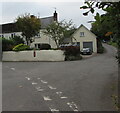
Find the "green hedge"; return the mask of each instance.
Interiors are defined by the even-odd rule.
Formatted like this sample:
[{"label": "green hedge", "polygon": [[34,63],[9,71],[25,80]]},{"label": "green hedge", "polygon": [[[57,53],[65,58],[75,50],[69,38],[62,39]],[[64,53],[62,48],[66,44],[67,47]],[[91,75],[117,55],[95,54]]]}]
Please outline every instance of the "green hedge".
[{"label": "green hedge", "polygon": [[30,47],[24,44],[19,44],[17,45],[11,50],[16,51],[20,51],[29,50],[30,48]]},{"label": "green hedge", "polygon": [[14,42],[11,40],[3,38],[0,39],[1,41],[2,39],[2,51],[8,51],[12,50],[12,49],[14,46]]},{"label": "green hedge", "polygon": [[62,50],[66,51],[64,52],[65,56],[65,60],[68,61],[81,60],[82,58],[80,55],[80,47],[74,46],[70,46],[62,48]]},{"label": "green hedge", "polygon": [[113,42],[109,41],[108,44],[113,46],[117,48],[118,46],[116,42]]}]

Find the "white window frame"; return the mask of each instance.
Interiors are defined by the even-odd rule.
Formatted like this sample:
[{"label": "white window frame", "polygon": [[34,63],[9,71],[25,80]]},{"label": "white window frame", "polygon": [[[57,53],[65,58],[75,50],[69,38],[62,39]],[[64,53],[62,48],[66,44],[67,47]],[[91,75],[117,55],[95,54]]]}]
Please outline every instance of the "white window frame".
[{"label": "white window frame", "polygon": [[84,37],[85,35],[85,33],[84,32],[80,32],[80,37]]}]

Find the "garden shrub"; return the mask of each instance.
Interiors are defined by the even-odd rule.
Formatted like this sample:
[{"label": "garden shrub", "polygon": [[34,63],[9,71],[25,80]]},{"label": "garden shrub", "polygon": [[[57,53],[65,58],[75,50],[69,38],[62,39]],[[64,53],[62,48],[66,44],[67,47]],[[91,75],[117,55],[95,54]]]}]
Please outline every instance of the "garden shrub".
[{"label": "garden shrub", "polygon": [[100,47],[97,49],[97,53],[104,53],[104,47]]},{"label": "garden shrub", "polygon": [[13,51],[21,51],[28,50],[30,47],[24,44],[20,44],[16,45],[13,49]]},{"label": "garden shrub", "polygon": [[2,51],[8,51],[12,50],[12,49],[14,46],[14,42],[13,41],[8,39],[2,38]]},{"label": "garden shrub", "polygon": [[66,61],[70,61],[83,59],[82,58],[80,55],[80,48],[76,46],[67,46],[69,47],[65,47],[61,49],[64,50],[65,58]]},{"label": "garden shrub", "polygon": [[100,54],[104,53],[104,46],[103,48],[102,43],[100,39],[97,39],[97,53],[101,53]]},{"label": "garden shrub", "polygon": [[69,47],[64,47],[63,50],[65,50],[65,55],[72,56],[78,56],[76,55],[80,54],[80,48],[76,46],[67,46]]},{"label": "garden shrub", "polygon": [[24,41],[23,38],[22,38],[19,36],[15,36],[10,39],[13,40],[15,46],[16,45],[23,43],[24,45]]}]

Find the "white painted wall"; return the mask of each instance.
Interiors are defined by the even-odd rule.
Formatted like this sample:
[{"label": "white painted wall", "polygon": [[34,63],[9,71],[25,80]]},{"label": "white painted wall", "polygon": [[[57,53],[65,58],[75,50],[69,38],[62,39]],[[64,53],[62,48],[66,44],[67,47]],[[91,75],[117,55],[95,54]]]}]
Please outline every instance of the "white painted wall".
[{"label": "white painted wall", "polygon": [[3,57],[2,61],[64,61],[65,58],[64,53],[64,52],[60,50],[36,50],[36,57],[34,57],[33,53],[35,52],[33,51],[25,51],[15,52],[11,51],[7,52],[3,52]]},{"label": "white painted wall", "polygon": [[[93,42],[93,52],[95,52],[96,53],[97,52],[97,40],[96,40],[96,36],[92,32],[87,29],[84,26],[82,26],[72,35],[72,37],[75,37],[72,39],[72,42],[80,42],[80,50],[82,50],[83,49],[83,42]],[[80,32],[84,32],[84,34],[85,36],[84,37],[80,37]],[[74,38],[76,38],[74,39]],[[77,39],[75,40],[75,39]]]},{"label": "white painted wall", "polygon": [[14,34],[14,35],[22,37],[21,33],[22,35],[22,32],[14,32],[10,33],[4,33],[0,34],[1,38],[3,34],[4,39],[5,38],[8,39],[10,39],[11,35]]},{"label": "white painted wall", "polygon": [[48,36],[43,33],[44,29],[42,30],[40,30],[40,37],[36,38],[34,38],[34,41],[35,42],[31,43],[31,47],[34,47],[35,44],[43,43],[47,43],[47,44],[51,45],[51,48],[57,48],[55,41]]},{"label": "white painted wall", "polygon": [[[57,48],[55,41],[48,36],[43,33],[43,30],[45,29],[41,30],[40,31],[40,35],[39,33],[40,37],[33,37],[34,42],[32,44],[31,42],[31,47],[34,48],[35,46],[35,44],[43,43],[47,43],[47,44],[51,45],[51,48]],[[6,33],[0,34],[1,38],[3,34],[4,38],[9,39],[10,39],[11,35],[11,34],[15,34],[14,35],[22,37],[22,34],[21,36],[22,32],[14,32],[10,33]]]}]

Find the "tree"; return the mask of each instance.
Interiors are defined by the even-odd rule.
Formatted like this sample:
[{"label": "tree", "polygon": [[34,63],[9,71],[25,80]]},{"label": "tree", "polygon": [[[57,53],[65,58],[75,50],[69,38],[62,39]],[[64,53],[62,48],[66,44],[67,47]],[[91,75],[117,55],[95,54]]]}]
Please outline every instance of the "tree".
[{"label": "tree", "polygon": [[23,38],[22,38],[19,36],[15,36],[10,39],[14,42],[14,45],[17,45],[23,43],[24,45],[24,41]]},{"label": "tree", "polygon": [[2,39],[2,51],[8,51],[12,50],[13,46],[14,48],[14,44],[13,40],[6,39],[4,38],[0,38],[1,41]]},{"label": "tree", "polygon": [[95,18],[95,22],[92,23],[91,31],[95,34],[101,39],[99,40],[104,40],[102,39],[106,40],[110,40],[110,38],[108,35],[106,38],[106,34],[109,32],[107,31],[111,32],[112,30],[112,36],[113,34],[113,27],[112,29],[111,25],[112,27],[111,22],[110,20],[105,20],[104,17],[108,16],[106,14],[102,15],[98,15],[100,14],[98,12],[95,17],[93,18]]},{"label": "tree", "polygon": [[64,39],[69,37],[69,33],[70,35],[71,31],[72,33],[75,28],[72,22],[72,21],[67,22],[63,21],[59,22],[54,22],[48,26],[44,32],[44,34],[50,36],[50,38],[52,38],[55,42],[58,49],[59,47],[59,45],[62,44]]},{"label": "tree", "polygon": [[24,36],[26,40],[27,44],[27,45],[31,45],[30,44],[32,41],[32,37],[36,36],[39,32],[41,26],[40,21],[40,19],[33,15],[27,14],[20,16],[16,19],[16,25],[19,31],[20,30],[22,32],[22,36]]}]

